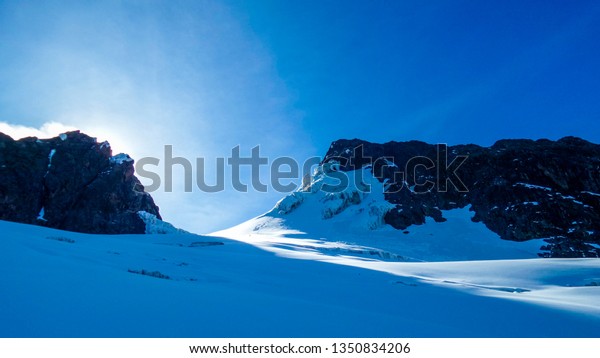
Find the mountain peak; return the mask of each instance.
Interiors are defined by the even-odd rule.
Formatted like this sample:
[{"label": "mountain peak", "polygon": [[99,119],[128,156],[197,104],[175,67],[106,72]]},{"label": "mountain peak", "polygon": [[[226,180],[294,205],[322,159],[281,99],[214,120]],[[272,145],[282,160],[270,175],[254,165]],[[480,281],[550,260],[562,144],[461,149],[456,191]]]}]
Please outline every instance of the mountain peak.
[{"label": "mountain peak", "polygon": [[[489,148],[471,144],[451,146],[414,141],[403,142],[373,143],[358,139],[333,141],[321,164],[335,164],[335,171],[353,176],[367,167],[384,188],[384,197],[389,206],[383,216],[383,223],[402,231],[413,225],[423,225],[428,218],[438,222],[445,222],[448,210],[467,208],[474,213],[472,221],[481,223],[505,240],[522,242],[534,239],[545,239],[540,257],[599,257],[600,251],[600,146],[576,137],[566,137],[556,141],[547,140],[511,139],[500,140]],[[353,204],[340,206],[339,213]],[[294,201],[293,209],[301,204]],[[281,202],[289,204],[293,200]]]},{"label": "mountain peak", "polygon": [[31,137],[15,140],[8,136],[0,133],[0,219],[45,226],[59,229],[89,233],[108,233],[112,234],[141,233],[146,232],[146,224],[138,212],[144,212],[155,216],[160,219],[159,209],[134,174],[134,161],[124,153],[113,157],[109,142],[98,143],[96,139],[78,131],[71,131],[49,139],[41,139]]}]

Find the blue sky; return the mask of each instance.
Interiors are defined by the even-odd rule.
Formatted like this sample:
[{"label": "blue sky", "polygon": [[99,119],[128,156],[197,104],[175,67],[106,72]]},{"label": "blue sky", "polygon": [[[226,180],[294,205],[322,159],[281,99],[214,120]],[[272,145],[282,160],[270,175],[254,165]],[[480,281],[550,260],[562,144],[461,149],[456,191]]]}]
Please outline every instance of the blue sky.
[{"label": "blue sky", "polygon": [[[148,156],[162,157],[164,144],[173,144],[174,154],[192,159],[206,156],[209,167],[216,156],[227,156],[237,144],[246,155],[257,144],[269,158],[285,155],[302,160],[313,155],[323,155],[332,140],[357,137],[377,142],[417,139],[431,142],[491,144],[501,138],[559,138],[570,134],[600,143],[600,48],[597,44],[600,34],[600,3],[596,1],[277,1],[211,1],[113,1],[95,2],[0,1],[0,123],[0,128],[14,133],[41,128],[43,134],[74,127],[112,143],[115,151],[126,151],[136,158]],[[174,193],[153,192],[165,219],[189,230],[206,232],[230,226],[268,210],[281,197],[281,193],[240,193],[230,190],[218,194],[185,193],[176,186]]]},{"label": "blue sky", "polygon": [[577,135],[598,142],[600,138],[599,70],[600,4],[596,1],[453,1],[414,1],[334,2],[330,1],[286,2],[279,1],[253,2],[236,2],[250,27],[264,41],[275,56],[278,73],[296,96],[295,105],[304,111],[305,128],[316,135],[319,148],[331,138],[325,137],[332,133],[345,137],[362,137],[376,141],[419,139],[455,143],[471,142],[488,145],[500,138],[526,137],[533,138],[547,137],[554,139],[567,135]]}]

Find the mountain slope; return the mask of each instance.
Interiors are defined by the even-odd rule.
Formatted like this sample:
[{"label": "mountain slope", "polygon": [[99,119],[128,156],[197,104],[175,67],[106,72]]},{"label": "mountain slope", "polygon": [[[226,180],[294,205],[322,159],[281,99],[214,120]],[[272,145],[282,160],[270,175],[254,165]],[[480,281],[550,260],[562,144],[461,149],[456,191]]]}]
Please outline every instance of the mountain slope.
[{"label": "mountain slope", "polygon": [[[537,258],[541,248],[546,243],[542,240],[533,240],[522,242],[502,240],[499,235],[490,230],[482,222],[472,222],[473,214],[468,207],[442,211],[445,221],[437,222],[428,217],[423,225],[413,225],[401,231],[384,223],[385,214],[395,206],[384,199],[384,185],[372,175],[370,166],[360,169],[361,175],[348,175],[348,185],[343,191],[330,193],[320,189],[325,185],[335,185],[336,179],[330,176],[319,167],[311,181],[311,187],[292,193],[284,198],[269,212],[231,229],[214,233],[217,235],[247,237],[254,242],[273,242],[275,246],[283,240],[290,244],[301,246],[311,245],[307,240],[318,241],[326,245],[334,245],[361,246],[363,250],[377,252],[375,256],[392,258],[399,261],[445,261]],[[370,188],[368,192],[360,185],[368,185]],[[362,178],[357,183],[354,178]]]},{"label": "mountain slope", "polygon": [[[580,237],[581,230],[594,228],[597,206],[582,196],[594,196],[594,178],[583,177],[585,187],[569,182],[567,190],[581,190],[580,196],[566,197],[571,192],[544,183],[530,172],[525,182],[520,174],[497,172],[497,162],[484,167],[495,175],[482,175],[473,192],[419,192],[419,183],[406,179],[404,191],[385,192],[399,183],[393,180],[396,156],[379,163],[344,165],[342,159],[329,154],[301,189],[285,197],[269,212],[230,229],[204,236],[183,232],[163,222],[152,212],[132,212],[144,225],[145,235],[90,235],[0,221],[0,271],[0,337],[548,337],[600,337],[600,258],[538,258],[542,256],[591,255],[599,249],[594,230]],[[550,224],[564,209],[569,220],[581,214],[581,220],[563,227],[563,217],[552,225],[571,236],[508,241],[499,228],[522,213],[525,219],[539,214]],[[499,200],[507,201],[497,225],[490,221],[495,208],[484,209]],[[518,235],[538,233],[536,224],[529,230],[523,222],[515,222],[510,230]],[[430,148],[427,144],[397,144],[407,156],[409,147]],[[469,147],[469,151],[485,157],[490,149]],[[552,204],[557,206],[549,211],[539,210]],[[549,198],[543,206],[542,194]],[[348,147],[340,153],[352,153]],[[340,179],[348,181],[340,188]]]},{"label": "mountain slope", "polygon": [[426,263],[396,262],[368,259],[362,253],[284,246],[267,248],[242,242],[246,236],[227,238],[186,234],[140,235],[88,235],[0,221],[0,246],[4,259],[0,261],[0,317],[0,337],[438,337],[597,337],[600,330],[600,288],[591,285],[600,283],[600,259],[545,259]]},{"label": "mountain slope", "polygon": [[443,221],[440,211],[470,205],[475,214],[474,220],[483,222],[488,228],[507,240],[522,241],[532,239],[544,239],[548,241],[546,257],[599,257],[600,251],[593,244],[600,244],[600,155],[600,146],[575,137],[566,137],[558,141],[540,140],[501,140],[489,148],[472,145],[445,146],[413,141],[376,144],[358,140],[340,140],[333,143],[323,162],[339,162],[341,171],[358,169],[366,165],[372,165],[375,174],[382,181],[388,180],[386,199],[397,208],[386,213],[385,222],[399,229],[424,222],[425,217]]}]

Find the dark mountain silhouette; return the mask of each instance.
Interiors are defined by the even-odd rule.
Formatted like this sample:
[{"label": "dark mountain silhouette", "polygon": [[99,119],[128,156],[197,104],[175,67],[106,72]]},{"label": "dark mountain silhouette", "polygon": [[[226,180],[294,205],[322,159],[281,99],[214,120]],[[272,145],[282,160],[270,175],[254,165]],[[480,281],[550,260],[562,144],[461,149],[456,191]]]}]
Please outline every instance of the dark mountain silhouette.
[{"label": "dark mountain silhouette", "polygon": [[88,233],[119,234],[145,233],[145,224],[137,212],[144,211],[160,218],[159,209],[134,174],[133,160],[123,153],[112,157],[110,145],[106,142],[98,143],[96,139],[76,131],[63,134],[58,137],[50,139],[41,139],[30,137],[15,141],[11,137],[0,133],[0,220],[5,220],[45,226],[58,229]]},{"label": "dark mountain silhouette", "polygon": [[518,241],[542,238],[549,244],[543,248],[545,257],[600,257],[600,146],[578,138],[568,137],[556,141],[544,140],[502,140],[489,147],[470,145],[443,146],[414,141],[377,144],[357,139],[334,141],[322,163],[339,163],[339,171],[349,171],[372,164],[375,176],[386,185],[385,199],[396,206],[387,212],[384,221],[400,231],[414,224],[424,224],[426,216],[444,222],[443,210],[470,206],[475,213],[473,220],[482,222],[503,239]]}]

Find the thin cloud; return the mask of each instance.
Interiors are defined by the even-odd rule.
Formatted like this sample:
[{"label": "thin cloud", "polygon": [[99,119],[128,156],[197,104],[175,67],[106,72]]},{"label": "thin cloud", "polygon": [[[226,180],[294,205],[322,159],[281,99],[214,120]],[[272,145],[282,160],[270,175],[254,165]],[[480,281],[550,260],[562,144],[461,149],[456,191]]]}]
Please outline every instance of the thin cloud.
[{"label": "thin cloud", "polygon": [[19,139],[27,137],[48,138],[55,137],[62,133],[75,130],[78,128],[57,122],[47,122],[43,124],[38,128],[23,125],[7,123],[8,122],[0,122],[0,132],[1,132],[10,136],[14,139]]}]

